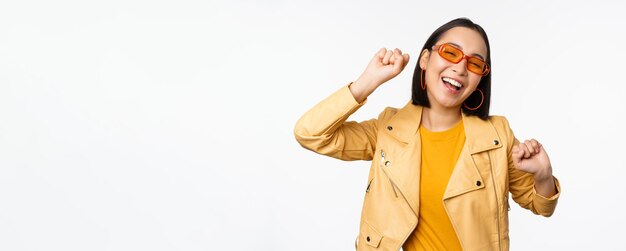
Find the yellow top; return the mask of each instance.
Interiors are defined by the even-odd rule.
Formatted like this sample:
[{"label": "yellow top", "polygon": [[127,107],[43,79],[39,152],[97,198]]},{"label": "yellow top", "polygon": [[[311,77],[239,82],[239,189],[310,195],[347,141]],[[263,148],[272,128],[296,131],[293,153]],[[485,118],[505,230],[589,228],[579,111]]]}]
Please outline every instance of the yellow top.
[{"label": "yellow top", "polygon": [[464,126],[462,120],[453,127],[445,131],[439,132],[432,132],[420,126],[419,130],[421,138],[422,150],[422,154],[420,176],[420,185],[419,222],[415,230],[403,245],[403,250],[407,251],[428,250],[461,250],[461,246],[457,236],[444,207],[443,200],[443,196],[452,172],[462,150],[465,140]]}]

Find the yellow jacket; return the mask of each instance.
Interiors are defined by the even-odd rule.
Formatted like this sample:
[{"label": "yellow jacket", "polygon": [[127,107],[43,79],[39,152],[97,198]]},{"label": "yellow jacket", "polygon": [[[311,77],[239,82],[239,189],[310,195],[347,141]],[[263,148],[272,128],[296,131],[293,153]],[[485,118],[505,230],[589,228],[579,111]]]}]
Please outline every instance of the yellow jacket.
[{"label": "yellow jacket", "polygon": [[[399,250],[418,224],[421,145],[418,129],[421,117],[422,108],[409,102],[403,109],[387,108],[376,119],[360,122],[346,121],[349,116],[365,103],[357,103],[346,85],[345,86],[305,113],[296,124],[294,132],[297,141],[304,147],[318,153],[343,160],[372,160],[362,211],[359,234],[355,243],[357,250]],[[535,193],[533,175],[517,170],[512,162],[511,147],[518,142],[504,117],[492,116],[486,121],[474,116],[463,116],[466,138],[465,144],[450,179],[443,198],[444,206],[464,250],[509,250],[508,223],[509,191],[515,202],[534,213],[549,217],[554,212],[560,192],[560,186],[555,177],[558,193],[549,199]]]}]

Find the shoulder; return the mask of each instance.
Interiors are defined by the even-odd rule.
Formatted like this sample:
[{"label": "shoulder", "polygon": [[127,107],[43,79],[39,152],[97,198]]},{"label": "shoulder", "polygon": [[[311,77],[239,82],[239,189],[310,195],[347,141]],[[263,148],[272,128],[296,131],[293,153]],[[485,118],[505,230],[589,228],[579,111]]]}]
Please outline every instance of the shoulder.
[{"label": "shoulder", "polygon": [[497,115],[491,115],[486,119],[482,119],[477,116],[467,116],[465,117],[468,123],[471,123],[471,127],[476,128],[480,128],[485,129],[492,128],[498,131],[507,130],[509,129],[509,123],[506,117]]},{"label": "shoulder", "polygon": [[378,119],[380,121],[387,121],[391,119],[394,115],[398,113],[399,109],[400,108],[392,107],[387,107],[379,114]]},{"label": "shoulder", "polygon": [[509,138],[512,134],[508,120],[504,116],[492,115],[486,119],[482,119],[476,116],[465,116],[467,124],[466,126],[469,130],[473,130],[481,132],[490,132],[494,133],[503,137]]},{"label": "shoulder", "polygon": [[506,130],[510,129],[509,123],[506,117],[497,115],[491,115],[493,116],[489,116],[488,121],[497,129],[502,129]]},{"label": "shoulder", "polygon": [[[493,126],[496,131],[498,135],[500,135],[501,139],[506,140],[506,142],[515,142],[515,137],[513,132],[506,117],[502,116],[492,115],[488,119]],[[509,144],[507,145],[511,145],[513,144]]]},{"label": "shoulder", "polygon": [[414,105],[410,100],[401,108],[391,107],[387,107],[380,113],[379,118],[380,121],[387,121],[392,119],[397,116],[402,117],[401,120],[409,118],[408,119],[415,122],[415,116],[421,116],[422,111],[422,107],[418,105]]},{"label": "shoulder", "polygon": [[[414,112],[416,106],[408,105],[402,108],[391,107],[387,107],[380,113],[378,117],[378,121],[382,124],[386,124],[393,120],[397,123],[403,123],[407,122],[405,117],[409,117],[420,116]],[[411,121],[415,121],[413,118]]]}]

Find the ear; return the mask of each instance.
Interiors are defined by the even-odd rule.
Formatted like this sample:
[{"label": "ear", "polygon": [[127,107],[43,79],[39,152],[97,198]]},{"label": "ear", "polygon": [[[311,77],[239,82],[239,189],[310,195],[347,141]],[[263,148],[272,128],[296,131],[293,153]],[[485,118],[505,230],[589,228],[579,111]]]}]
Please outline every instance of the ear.
[{"label": "ear", "polygon": [[428,61],[430,56],[430,52],[428,49],[424,49],[421,53],[420,57],[419,62],[421,69],[425,70],[427,69]]}]

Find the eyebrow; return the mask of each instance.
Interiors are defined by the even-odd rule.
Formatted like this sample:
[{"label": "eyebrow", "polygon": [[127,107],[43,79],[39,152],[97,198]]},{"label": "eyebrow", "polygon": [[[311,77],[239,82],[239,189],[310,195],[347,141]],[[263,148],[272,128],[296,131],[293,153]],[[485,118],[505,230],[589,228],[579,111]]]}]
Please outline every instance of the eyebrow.
[{"label": "eyebrow", "polygon": [[[475,53],[471,54],[473,56],[479,57],[481,60],[485,61],[484,57],[479,54]],[[450,44],[451,44],[460,49],[462,49],[462,46],[461,46],[457,44],[452,42],[447,42]]]}]

